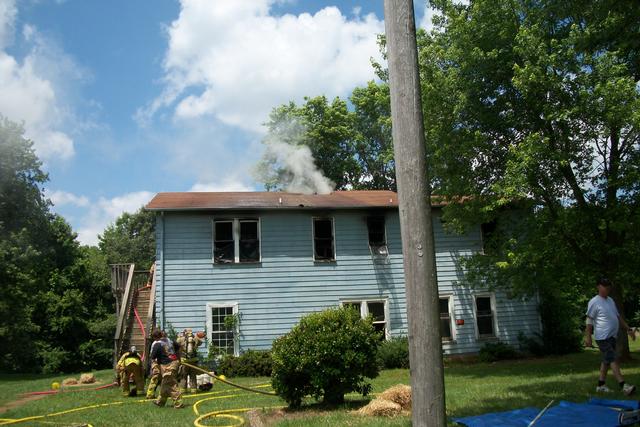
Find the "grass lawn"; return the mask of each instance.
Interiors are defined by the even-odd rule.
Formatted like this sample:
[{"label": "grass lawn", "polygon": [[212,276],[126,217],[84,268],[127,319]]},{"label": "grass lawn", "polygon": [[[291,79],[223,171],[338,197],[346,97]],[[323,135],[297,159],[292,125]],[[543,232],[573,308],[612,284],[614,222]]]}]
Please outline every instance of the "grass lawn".
[{"label": "grass lawn", "polygon": [[[122,398],[117,388],[99,390],[68,388],[63,392],[27,402],[0,414],[0,424],[27,417],[39,416],[76,409],[76,411],[29,420],[10,425],[31,426],[77,426],[87,424],[95,426],[188,426],[193,424],[199,414],[223,410],[240,410],[233,415],[243,416],[246,410],[253,408],[266,412],[266,418],[278,426],[410,426],[410,419],[402,416],[390,419],[365,418],[352,414],[352,410],[366,404],[369,400],[356,395],[347,396],[347,403],[339,408],[328,409],[311,400],[299,411],[293,412],[271,409],[285,404],[280,398],[246,392],[216,382],[212,392],[185,397],[185,403],[191,405],[184,409],[158,408],[142,398]],[[542,408],[552,399],[582,402],[594,395],[599,358],[597,350],[587,350],[583,353],[560,357],[502,362],[491,364],[453,364],[445,368],[447,416],[464,416],[531,406]],[[0,375],[0,407],[21,398],[21,392],[48,390],[52,381],[60,381],[67,376]],[[398,383],[409,384],[408,370],[386,370],[373,380],[374,394]],[[635,361],[622,366],[627,382],[640,385],[640,344],[632,343]],[[267,378],[236,378],[232,381],[244,385],[259,386],[261,390],[269,390]],[[238,425],[237,418],[219,418],[203,420],[202,425]],[[95,372],[96,377],[103,385],[112,381],[112,371]],[[619,391],[607,397],[621,399],[625,398]],[[616,389],[614,380],[610,374],[608,386]]]}]

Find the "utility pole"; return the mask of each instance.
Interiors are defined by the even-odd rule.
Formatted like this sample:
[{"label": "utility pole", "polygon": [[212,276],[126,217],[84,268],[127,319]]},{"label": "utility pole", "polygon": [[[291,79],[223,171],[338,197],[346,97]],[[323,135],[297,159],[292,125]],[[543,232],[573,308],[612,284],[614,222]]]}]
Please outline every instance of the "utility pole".
[{"label": "utility pole", "polygon": [[436,273],[435,252],[426,157],[415,29],[415,20],[412,0],[384,0],[385,25],[391,96],[392,130],[396,168],[406,290],[411,383],[412,389],[412,426],[446,427],[444,381],[441,339],[440,335],[439,302]]}]

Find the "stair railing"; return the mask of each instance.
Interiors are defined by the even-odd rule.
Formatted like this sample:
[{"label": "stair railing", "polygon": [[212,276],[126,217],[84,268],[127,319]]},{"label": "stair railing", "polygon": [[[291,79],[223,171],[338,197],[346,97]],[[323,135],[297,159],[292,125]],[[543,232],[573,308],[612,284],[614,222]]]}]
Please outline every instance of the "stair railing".
[{"label": "stair railing", "polygon": [[128,320],[128,314],[131,310],[132,297],[135,295],[132,289],[133,278],[135,269],[135,264],[129,264],[129,269],[120,304],[120,308],[118,313],[118,317],[116,325],[114,353],[114,367],[123,349],[123,335],[126,329],[126,323]]}]

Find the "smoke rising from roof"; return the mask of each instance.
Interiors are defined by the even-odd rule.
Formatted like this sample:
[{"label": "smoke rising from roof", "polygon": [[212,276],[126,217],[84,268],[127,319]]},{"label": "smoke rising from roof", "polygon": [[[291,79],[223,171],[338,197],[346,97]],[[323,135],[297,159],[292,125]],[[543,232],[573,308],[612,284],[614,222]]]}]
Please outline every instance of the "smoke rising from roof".
[{"label": "smoke rising from roof", "polygon": [[303,144],[304,126],[299,123],[278,123],[278,129],[269,133],[264,139],[265,151],[261,160],[255,170],[256,178],[264,182],[267,189],[281,189],[287,192],[309,194],[329,194],[335,189],[335,183],[323,175],[322,171],[317,168],[310,148]]}]

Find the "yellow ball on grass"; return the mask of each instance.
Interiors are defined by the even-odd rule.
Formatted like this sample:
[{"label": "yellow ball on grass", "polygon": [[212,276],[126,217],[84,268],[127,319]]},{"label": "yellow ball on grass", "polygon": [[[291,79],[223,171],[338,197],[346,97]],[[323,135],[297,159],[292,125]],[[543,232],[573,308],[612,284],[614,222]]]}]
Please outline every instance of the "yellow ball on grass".
[{"label": "yellow ball on grass", "polygon": [[51,388],[54,390],[56,390],[60,388],[60,383],[55,381],[51,384]]}]

